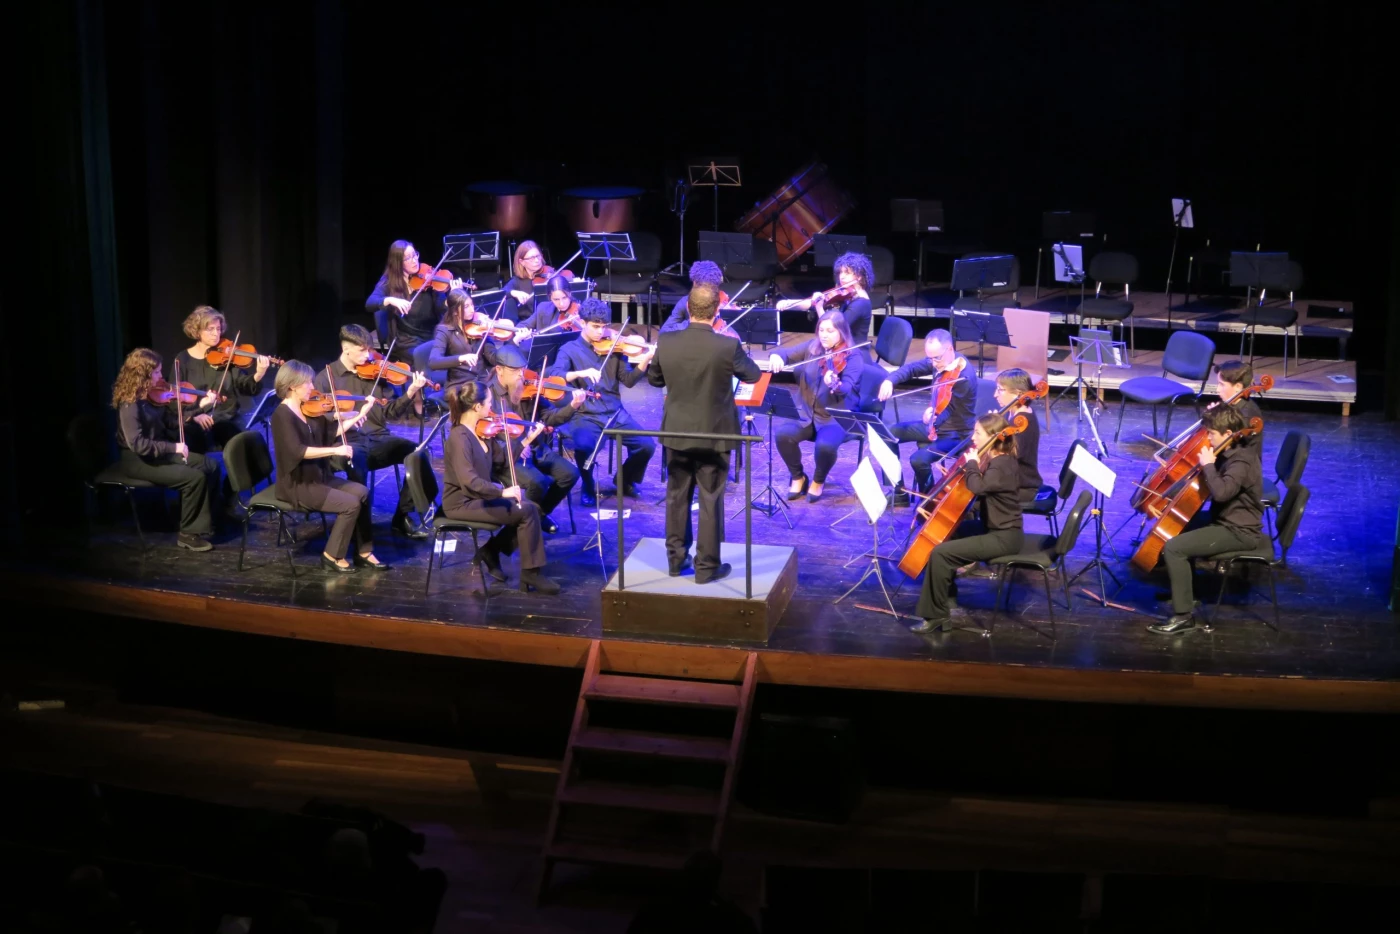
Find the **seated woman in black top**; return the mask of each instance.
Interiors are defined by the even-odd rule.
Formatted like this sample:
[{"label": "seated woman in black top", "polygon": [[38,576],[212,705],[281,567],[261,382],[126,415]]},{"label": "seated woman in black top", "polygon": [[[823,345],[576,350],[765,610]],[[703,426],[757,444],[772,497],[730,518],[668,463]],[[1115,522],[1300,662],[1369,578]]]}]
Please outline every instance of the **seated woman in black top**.
[{"label": "seated woman in black top", "polygon": [[1019,474],[1013,438],[1008,437],[989,444],[996,435],[1008,427],[1008,421],[999,414],[987,414],[976,419],[972,445],[967,449],[964,474],[969,490],[982,500],[982,521],[960,525],[951,538],[934,548],[928,561],[916,612],[924,621],[911,627],[913,632],[951,631],[950,598],[956,594],[955,570],[965,565],[1019,552],[1023,540],[1022,505],[1018,494]]},{"label": "seated woman in black top", "polygon": [[206,392],[222,391],[226,401],[186,413],[186,438],[192,450],[202,453],[221,447],[241,430],[238,418],[240,406],[239,395],[256,395],[261,389],[261,383],[270,365],[270,357],[259,354],[253,373],[236,366],[216,367],[207,362],[205,355],[223,339],[226,328],[225,316],[211,306],[198,306],[185,320],[182,332],[194,342],[189,348],[178,353],[180,379]]},{"label": "seated woman in black top", "polygon": [[453,426],[444,442],[444,483],[442,495],[443,514],[453,519],[499,524],[504,527],[476,552],[476,560],[482,564],[484,573],[500,581],[507,580],[499,558],[520,548],[520,589],[524,591],[531,587],[544,594],[558,594],[560,587],[540,572],[546,561],[539,507],[528,499],[519,485],[505,486],[491,481],[494,462],[506,463],[506,447],[500,438],[484,440],[476,435],[476,424],[496,412],[491,392],[482,382],[470,381],[447,389],[446,396]]},{"label": "seated woman in black top", "polygon": [[[860,351],[797,367],[799,420],[784,419],[776,431],[775,444],[790,473],[791,481],[788,500],[796,500],[806,493],[809,503],[820,499],[828,473],[836,462],[839,446],[848,439],[847,432],[828,412],[828,408],[855,409],[859,406],[859,387],[864,366],[869,365]],[[770,372],[782,372],[785,365],[819,358],[852,347],[852,337],[841,312],[829,310],[819,321],[816,337],[810,342],[777,351],[769,357]],[[814,472],[809,481],[802,464],[800,445],[803,441],[815,441]]]},{"label": "seated woman in black top", "polygon": [[154,404],[147,398],[153,384],[163,379],[161,356],[154,351],[139,347],[128,354],[113,385],[112,407],[118,411],[119,425],[117,434],[121,469],[128,476],[179,491],[181,498],[181,516],[177,547],[202,552],[214,547],[204,538],[212,533],[211,507],[220,469],[218,461],[190,451],[187,444],[179,443],[177,418],[173,403],[168,406]]},{"label": "seated woman in black top", "polygon": [[[375,316],[380,342],[384,344],[394,341],[394,356],[395,361],[410,362],[414,347],[432,340],[434,328],[441,318],[445,304],[444,296],[428,286],[414,293],[409,284],[410,277],[421,269],[420,255],[411,242],[397,239],[390,247],[384,272],[366,302],[366,310]],[[453,280],[452,288],[461,288],[461,280]],[[385,333],[387,323],[392,338]]]},{"label": "seated woman in black top", "polygon": [[550,278],[547,285],[549,298],[536,304],[533,313],[517,322],[521,330],[517,334],[516,343],[548,328],[552,333],[561,330],[580,330],[579,305],[574,296],[571,286],[573,275],[561,273]]},{"label": "seated woman in black top", "polygon": [[[870,330],[872,307],[869,291],[876,283],[870,258],[861,253],[847,252],[838,257],[833,266],[835,285],[842,287],[853,287],[856,293],[840,307],[845,317],[855,344],[863,344],[871,339]],[[812,310],[819,316],[827,309],[819,291],[807,299],[779,301],[776,306],[779,310]],[[870,357],[871,351],[861,351]]]},{"label": "seated woman in black top", "polygon": [[547,274],[542,252],[534,241],[527,240],[518,245],[513,257],[511,278],[504,287],[505,293],[497,320],[516,324],[523,318],[527,318],[534,313],[534,277]]},{"label": "seated woman in black top", "polygon": [[[301,361],[289,360],[278,371],[274,385],[281,402],[271,418],[276,468],[276,497],[300,509],[336,514],[322,559],[322,566],[329,570],[350,574],[359,566],[383,571],[389,567],[374,557],[368,489],[362,484],[340,478],[330,473],[327,459],[333,457],[352,459],[355,453],[350,445],[340,443],[333,419],[322,416],[308,418],[300,409],[313,392],[314,371]],[[344,557],[353,534],[357,547],[353,566]]]},{"label": "seated woman in black top", "polygon": [[463,333],[469,324],[486,324],[490,319],[476,310],[470,293],[462,289],[453,289],[448,293],[445,313],[433,333],[433,349],[428,362],[429,369],[447,371],[445,384],[449,386],[484,377],[495,363],[495,346],[490,337],[471,339]]},{"label": "seated woman in black top", "polygon": [[[1027,419],[1027,428],[1013,437],[1018,468],[1019,484],[1019,497],[1024,505],[1034,500],[1043,482],[1038,467],[1038,451],[1040,430],[1034,410],[1029,404],[1005,410],[1004,417],[1009,421],[1019,414],[1025,415]],[[1021,368],[1007,368],[996,376],[995,400],[998,410],[1004,409],[1024,393],[1031,391],[1033,385],[1029,374]]]}]

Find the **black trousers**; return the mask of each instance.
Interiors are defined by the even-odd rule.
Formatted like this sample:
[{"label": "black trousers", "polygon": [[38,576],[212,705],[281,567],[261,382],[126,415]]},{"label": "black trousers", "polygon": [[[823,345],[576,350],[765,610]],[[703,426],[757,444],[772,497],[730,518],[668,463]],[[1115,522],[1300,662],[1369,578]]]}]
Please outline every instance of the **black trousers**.
[{"label": "black trousers", "polygon": [[180,532],[194,535],[209,535],[213,530],[211,514],[214,494],[217,488],[221,466],[219,460],[190,452],[187,465],[179,455],[171,454],[147,460],[127,449],[121,449],[120,464],[123,472],[134,478],[144,480],[162,487],[176,489],[181,495],[181,509]]},{"label": "black trousers", "polygon": [[900,442],[911,441],[920,447],[910,456],[910,464],[915,476],[916,486],[919,491],[925,492],[932,486],[934,465],[940,462],[951,463],[943,456],[963,443],[967,435],[961,432],[940,432],[936,441],[928,442],[929,426],[921,421],[898,422],[890,431]]},{"label": "black trousers", "polygon": [[824,483],[837,458],[840,445],[849,439],[846,431],[835,420],[820,426],[813,422],[802,425],[795,421],[785,419],[775,428],[775,444],[793,480],[797,480],[805,476],[802,462],[800,444],[805,441],[815,441],[814,468],[811,480],[816,483]]},{"label": "black trousers", "polygon": [[[349,544],[353,538],[359,552],[370,553],[372,549],[371,511],[368,501],[368,489],[365,485],[338,477],[331,477],[326,480],[323,504],[319,510],[336,516],[324,549],[325,553],[337,559],[346,557]],[[307,508],[303,503],[297,503],[298,508]]]},{"label": "black trousers", "polygon": [[[547,447],[540,447],[528,463],[517,464],[516,475],[519,484],[526,493],[529,500],[539,505],[541,515],[550,515],[555,507],[565,500],[580,478],[579,470],[554,450]],[[498,471],[494,479],[509,486],[509,473]],[[540,445],[547,445],[547,440],[539,439]]]},{"label": "black trousers", "polygon": [[[597,492],[592,470],[584,470],[583,465],[594,450],[608,417],[588,414],[575,416],[570,422],[570,437],[582,479],[585,492],[592,494]],[[622,469],[623,483],[630,486],[639,483],[645,475],[646,468],[655,451],[655,439],[642,436],[629,436],[620,439],[627,455]],[[612,422],[612,428],[639,429],[643,427],[623,408]],[[595,459],[594,470],[598,466]]]},{"label": "black trousers", "polygon": [[186,423],[185,431],[186,441],[191,451],[203,454],[215,449],[221,449],[235,436],[243,430],[236,417],[215,422],[210,429],[205,429],[192,419]]},{"label": "black trousers", "polygon": [[720,564],[721,543],[724,537],[724,496],[728,478],[730,452],[698,449],[678,450],[667,448],[666,452],[667,482],[666,505],[666,545],[671,569],[679,568],[694,539],[690,506],[697,487],[699,491],[699,533],[694,564],[697,577],[709,577]]},{"label": "black trousers", "polygon": [[504,526],[481,548],[492,550],[499,554],[512,554],[519,547],[521,568],[528,570],[543,567],[546,562],[545,546],[540,522],[541,508],[528,499],[523,504],[511,499],[471,500],[465,507],[443,511],[449,518],[467,521],[488,522]]},{"label": "black trousers", "polygon": [[985,560],[1019,552],[1025,535],[1021,529],[995,531],[961,537],[956,537],[965,530],[982,529],[981,523],[963,523],[950,539],[933,549],[926,568],[916,612],[921,618],[943,620],[949,617],[949,596],[956,592],[954,573],[957,568],[976,561]]},{"label": "black trousers", "polygon": [[[351,445],[354,455],[348,463],[345,458],[337,457],[331,459],[332,470],[345,471],[347,480],[368,486],[370,472],[400,464],[417,447],[411,440],[389,433],[371,436],[359,436]],[[395,515],[407,514],[415,508],[406,483],[400,485]]]},{"label": "black trousers", "polygon": [[1183,615],[1194,610],[1192,558],[1207,557],[1227,552],[1257,548],[1264,543],[1262,533],[1245,532],[1222,525],[1210,524],[1197,529],[1183,532],[1169,541],[1163,548],[1162,559],[1169,574],[1174,614]]}]

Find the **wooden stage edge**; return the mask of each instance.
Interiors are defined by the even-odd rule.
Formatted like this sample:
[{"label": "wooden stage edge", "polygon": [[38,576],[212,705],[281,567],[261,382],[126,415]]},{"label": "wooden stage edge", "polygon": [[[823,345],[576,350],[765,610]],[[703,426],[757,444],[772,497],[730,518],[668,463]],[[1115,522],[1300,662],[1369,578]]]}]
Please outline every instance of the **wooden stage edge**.
[{"label": "wooden stage edge", "polygon": [[[772,684],[1072,702],[1349,713],[1400,713],[1400,682],[1095,670],[809,654],[757,649],[759,680]],[[69,608],[259,635],[413,653],[546,666],[583,668],[591,638],[457,625],[246,602],[88,581],[5,573],[7,589],[20,602],[48,609]],[[737,680],[750,649],[602,638],[605,669],[670,677]]]}]

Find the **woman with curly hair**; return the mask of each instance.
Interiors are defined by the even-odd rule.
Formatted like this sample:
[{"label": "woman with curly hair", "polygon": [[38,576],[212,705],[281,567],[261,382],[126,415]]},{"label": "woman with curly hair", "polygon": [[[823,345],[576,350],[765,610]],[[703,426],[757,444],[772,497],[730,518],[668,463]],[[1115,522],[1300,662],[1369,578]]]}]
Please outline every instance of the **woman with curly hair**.
[{"label": "woman with curly hair", "polygon": [[147,399],[152,386],[163,379],[161,356],[152,349],[138,348],[128,354],[113,385],[112,406],[118,413],[117,441],[120,449],[120,467],[125,475],[163,487],[176,489],[181,494],[181,516],[177,547],[199,552],[209,551],[213,547],[206,539],[212,532],[212,499],[220,471],[219,462],[190,451],[187,444],[179,442],[177,418],[173,405],[158,405]]},{"label": "woman with curly hair", "polygon": [[210,305],[200,305],[193,310],[183,323],[183,333],[194,343],[177,354],[181,379],[204,391],[213,391],[222,387],[224,401],[215,403],[212,409],[204,408],[186,412],[186,436],[193,449],[200,453],[223,446],[242,429],[239,421],[240,395],[253,396],[261,390],[261,383],[271,363],[270,357],[258,354],[253,372],[231,365],[227,369],[211,365],[206,359],[207,353],[218,345],[224,336],[227,327],[224,315]]},{"label": "woman with curly hair", "polygon": [[[860,344],[870,340],[870,328],[872,309],[869,291],[875,284],[874,270],[869,257],[858,252],[847,252],[838,257],[833,266],[836,286],[853,288],[854,293],[840,308],[848,324],[855,343]],[[777,303],[778,310],[813,310],[819,318],[827,309],[822,294],[818,292],[806,299],[781,301]]]}]

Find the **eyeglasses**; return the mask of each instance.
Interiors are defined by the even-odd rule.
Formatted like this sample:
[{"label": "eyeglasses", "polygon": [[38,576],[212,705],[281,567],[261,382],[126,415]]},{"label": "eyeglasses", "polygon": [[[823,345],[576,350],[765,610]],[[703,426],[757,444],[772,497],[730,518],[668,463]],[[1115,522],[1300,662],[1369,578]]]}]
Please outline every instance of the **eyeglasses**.
[{"label": "eyeglasses", "polygon": [[406,251],[404,254],[404,260],[418,259],[420,255],[417,251]]},{"label": "eyeglasses", "polygon": [[524,258],[526,260],[542,260],[542,254],[536,252],[527,254]]}]

